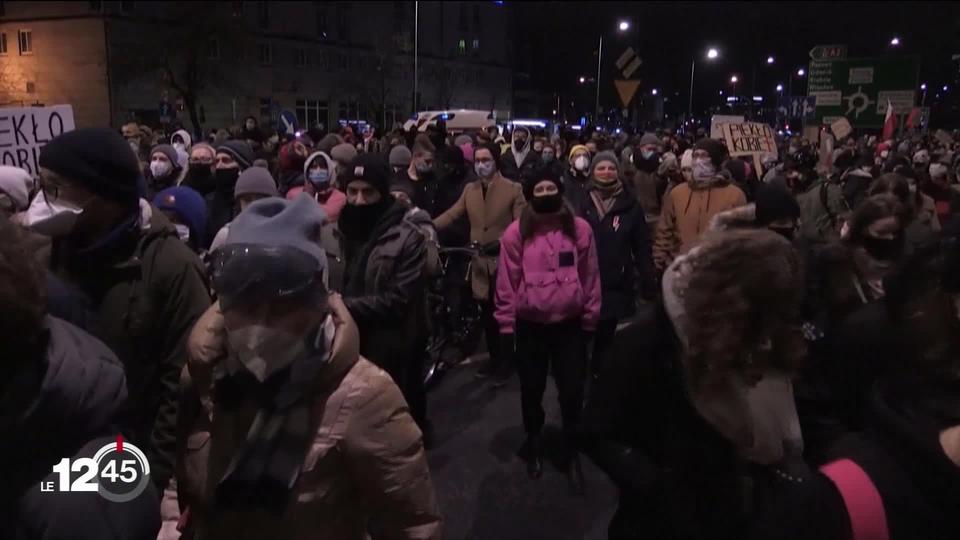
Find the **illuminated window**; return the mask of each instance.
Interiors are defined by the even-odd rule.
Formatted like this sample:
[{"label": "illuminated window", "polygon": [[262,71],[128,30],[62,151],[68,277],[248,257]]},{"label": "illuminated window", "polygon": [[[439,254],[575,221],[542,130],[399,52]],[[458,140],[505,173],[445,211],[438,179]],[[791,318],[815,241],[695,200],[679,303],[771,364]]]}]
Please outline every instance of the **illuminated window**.
[{"label": "illuminated window", "polygon": [[32,42],[32,30],[18,30],[18,37],[19,51],[20,55],[33,55]]},{"label": "illuminated window", "polygon": [[477,38],[473,39],[472,46],[473,50],[478,50],[480,46],[480,42],[479,39],[475,39]]},{"label": "illuminated window", "polygon": [[460,54],[464,54],[466,50],[466,42],[464,39],[460,39],[458,43],[458,51]]}]

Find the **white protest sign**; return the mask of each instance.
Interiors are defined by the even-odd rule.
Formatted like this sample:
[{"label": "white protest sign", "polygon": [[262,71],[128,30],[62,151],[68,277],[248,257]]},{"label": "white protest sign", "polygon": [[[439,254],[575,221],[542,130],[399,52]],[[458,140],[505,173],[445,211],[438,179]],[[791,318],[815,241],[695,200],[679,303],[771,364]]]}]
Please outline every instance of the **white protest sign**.
[{"label": "white protest sign", "polygon": [[732,123],[739,124],[744,122],[745,120],[743,116],[728,115],[713,115],[711,118],[711,127],[710,138],[720,140],[724,139],[723,128],[724,124]]},{"label": "white protest sign", "polygon": [[778,155],[778,151],[775,138],[775,132],[768,125],[754,122],[744,122],[742,123],[730,123],[724,124],[723,133],[730,155],[734,157],[767,154]]},{"label": "white protest sign", "polygon": [[40,149],[56,136],[75,129],[72,105],[56,105],[47,107],[0,108],[0,164],[22,168],[35,177],[38,176]]},{"label": "white protest sign", "polygon": [[832,123],[831,124],[831,130],[837,139],[845,139],[852,131],[852,126],[846,117],[841,117]]}]

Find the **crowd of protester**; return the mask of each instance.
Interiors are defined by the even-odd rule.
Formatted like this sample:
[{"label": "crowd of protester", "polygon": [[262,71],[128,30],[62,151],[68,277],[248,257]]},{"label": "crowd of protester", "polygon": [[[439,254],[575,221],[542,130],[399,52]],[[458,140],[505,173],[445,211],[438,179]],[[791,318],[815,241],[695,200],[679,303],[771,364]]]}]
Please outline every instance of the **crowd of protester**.
[{"label": "crowd of protester", "polygon": [[[7,312],[0,325],[0,351],[9,364],[0,378],[4,524],[15,538],[441,538],[442,518],[424,452],[432,437],[422,370],[432,325],[426,291],[440,278],[447,293],[479,306],[488,360],[475,373],[499,387],[516,375],[522,389],[517,418],[527,436],[520,451],[532,480],[543,476],[544,391],[551,373],[558,389],[568,481],[574,493],[584,494],[581,452],[598,465],[619,489],[619,503],[608,533],[611,539],[686,538],[960,538],[960,294],[960,133],[904,134],[884,141],[869,133],[836,141],[826,128],[816,142],[781,136],[776,155],[736,158],[702,131],[610,134],[591,129],[553,133],[521,127],[448,133],[442,122],[422,130],[315,130],[289,135],[264,130],[252,116],[240,126],[198,137],[182,129],[167,135],[133,123],[113,129],[81,128],[55,138],[41,150],[39,179],[13,167],[0,167],[0,299]],[[151,489],[122,507],[97,500],[98,494],[41,493],[61,457],[87,455],[119,433],[144,451],[151,465]],[[439,269],[439,247],[475,248],[471,263]]]}]

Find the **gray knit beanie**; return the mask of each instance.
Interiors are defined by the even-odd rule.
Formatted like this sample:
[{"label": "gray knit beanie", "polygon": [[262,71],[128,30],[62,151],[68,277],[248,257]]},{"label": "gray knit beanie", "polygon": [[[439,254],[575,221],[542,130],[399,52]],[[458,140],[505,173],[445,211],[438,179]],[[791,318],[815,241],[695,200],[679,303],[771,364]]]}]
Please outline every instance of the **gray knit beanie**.
[{"label": "gray knit beanie", "polygon": [[285,246],[295,248],[308,254],[316,259],[319,265],[317,270],[325,272],[327,265],[327,258],[319,242],[320,230],[325,218],[325,213],[315,200],[304,193],[291,200],[274,197],[255,201],[236,217],[231,223],[225,246],[231,244],[256,244],[280,247]]},{"label": "gray knit beanie", "polygon": [[398,145],[391,150],[389,156],[389,165],[392,167],[408,167],[411,161],[412,157],[411,151],[404,145]]},{"label": "gray knit beanie", "polygon": [[239,176],[234,191],[234,196],[238,197],[242,195],[253,194],[261,195],[269,197],[274,197],[278,196],[277,184],[267,169],[260,167],[251,167],[242,172]]},{"label": "gray knit beanie", "polygon": [[591,162],[590,168],[591,174],[600,162],[610,162],[619,172],[620,166],[619,160],[614,152],[610,151],[601,151],[595,155]]}]

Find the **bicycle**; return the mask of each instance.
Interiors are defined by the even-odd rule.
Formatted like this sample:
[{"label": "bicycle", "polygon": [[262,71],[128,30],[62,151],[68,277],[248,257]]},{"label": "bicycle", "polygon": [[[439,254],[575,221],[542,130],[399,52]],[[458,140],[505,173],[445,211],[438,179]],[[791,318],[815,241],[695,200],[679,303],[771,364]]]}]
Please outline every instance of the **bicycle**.
[{"label": "bicycle", "polygon": [[[469,294],[462,296],[458,310],[451,302],[449,284],[450,273],[456,269],[451,267],[451,262],[461,257],[468,258],[465,275],[456,281],[462,289],[469,283],[474,258],[482,253],[481,246],[475,242],[465,247],[439,247],[438,251],[441,261],[441,272],[431,285],[427,293],[428,309],[432,324],[432,331],[428,340],[424,370],[424,385],[429,388],[433,384],[448,370],[462,361],[468,356],[479,337],[482,325],[480,307]],[[450,350],[456,354],[455,359],[450,359]]]}]

